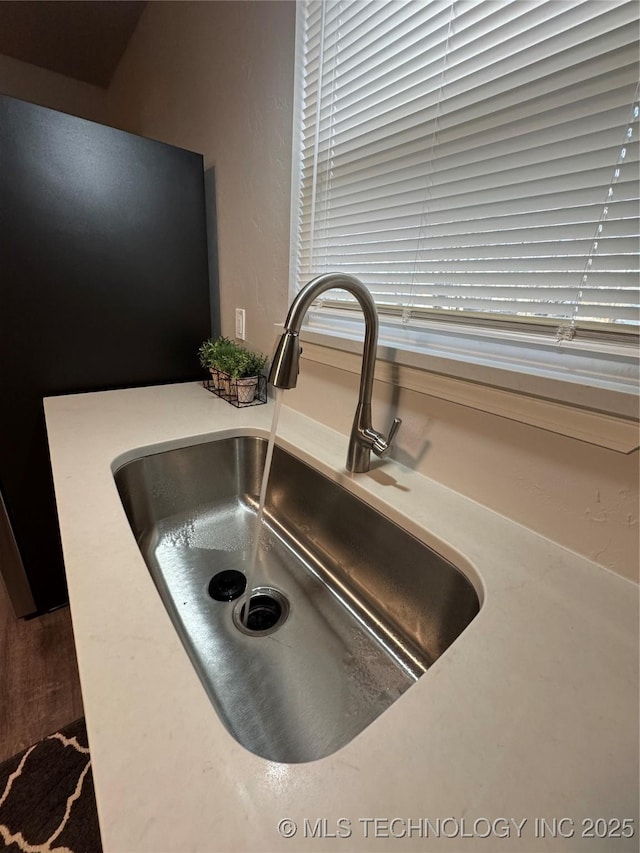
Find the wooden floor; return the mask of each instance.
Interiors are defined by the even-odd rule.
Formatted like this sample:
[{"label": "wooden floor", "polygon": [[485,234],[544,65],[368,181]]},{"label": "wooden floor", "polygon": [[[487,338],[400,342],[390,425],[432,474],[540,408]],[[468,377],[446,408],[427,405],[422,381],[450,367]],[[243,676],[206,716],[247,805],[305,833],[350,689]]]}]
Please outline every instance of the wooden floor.
[{"label": "wooden floor", "polygon": [[3,582],[0,577],[0,763],[38,740],[81,717],[83,710],[69,608],[65,607],[58,610],[30,620],[16,619]]}]

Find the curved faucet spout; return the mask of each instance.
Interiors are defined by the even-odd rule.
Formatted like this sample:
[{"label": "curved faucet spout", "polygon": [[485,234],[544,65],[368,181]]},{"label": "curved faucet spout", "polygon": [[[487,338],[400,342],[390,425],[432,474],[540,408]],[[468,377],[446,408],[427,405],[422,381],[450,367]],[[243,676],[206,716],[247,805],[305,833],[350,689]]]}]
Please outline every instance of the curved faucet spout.
[{"label": "curved faucet spout", "polygon": [[359,303],[365,317],[365,331],[359,396],[350,439],[347,460],[347,469],[357,473],[367,472],[370,467],[370,455],[372,451],[379,456],[385,456],[389,451],[394,437],[401,423],[400,419],[395,419],[388,437],[374,430],[371,423],[371,406],[378,331],[378,315],[369,290],[355,277],[339,273],[326,273],[312,280],[297,294],[290,308],[285,323],[285,330],[277,346],[270,371],[269,380],[275,387],[288,389],[296,386],[299,369],[299,356],[301,351],[298,340],[304,317],[313,301],[325,291],[333,288],[344,289],[353,295]]}]

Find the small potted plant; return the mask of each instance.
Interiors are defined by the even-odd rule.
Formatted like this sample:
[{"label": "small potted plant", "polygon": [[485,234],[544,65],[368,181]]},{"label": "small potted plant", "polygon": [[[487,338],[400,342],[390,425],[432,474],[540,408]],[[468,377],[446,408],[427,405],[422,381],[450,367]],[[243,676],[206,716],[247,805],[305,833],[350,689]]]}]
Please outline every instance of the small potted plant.
[{"label": "small potted plant", "polygon": [[224,367],[229,362],[232,355],[238,348],[234,342],[223,336],[221,336],[215,340],[210,339],[202,343],[199,349],[198,353],[201,366],[210,371],[213,386],[215,391],[224,390],[224,384],[226,381],[226,389],[228,393],[229,371]]},{"label": "small potted plant", "polygon": [[253,402],[257,391],[259,375],[266,365],[267,359],[263,354],[239,347],[235,355],[235,360],[231,370],[232,379],[235,380],[238,402],[246,404]]}]

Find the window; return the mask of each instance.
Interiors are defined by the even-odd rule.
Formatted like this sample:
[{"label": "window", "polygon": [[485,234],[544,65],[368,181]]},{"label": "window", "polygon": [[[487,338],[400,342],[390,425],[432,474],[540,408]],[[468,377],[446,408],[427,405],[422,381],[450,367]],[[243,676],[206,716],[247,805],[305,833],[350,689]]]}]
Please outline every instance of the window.
[{"label": "window", "polygon": [[[299,138],[293,222],[293,276],[296,289],[323,271],[351,272],[368,285],[380,310],[400,336],[403,326],[413,343],[421,326],[488,329],[489,336],[533,334],[550,342],[578,340],[635,342],[638,329],[638,171],[637,6],[635,1],[567,0],[311,0],[298,5]],[[323,303],[337,325],[352,305],[346,292],[332,291]]]}]

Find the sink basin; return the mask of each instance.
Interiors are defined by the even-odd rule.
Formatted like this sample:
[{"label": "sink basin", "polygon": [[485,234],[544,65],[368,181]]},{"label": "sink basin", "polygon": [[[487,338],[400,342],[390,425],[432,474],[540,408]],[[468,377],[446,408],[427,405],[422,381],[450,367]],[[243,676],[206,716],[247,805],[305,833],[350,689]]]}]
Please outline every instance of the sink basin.
[{"label": "sink basin", "polygon": [[[242,617],[244,576],[249,563],[267,442],[257,436],[238,436],[150,454],[122,465],[113,476],[137,543],[166,609],[222,722],[241,745],[262,757],[279,762],[303,762],[325,757],[346,744],[410,688],[458,637],[479,611],[479,600],[473,585],[457,567],[338,484],[279,447],[275,447],[262,527],[248,628]],[[213,598],[221,584],[226,601]]]}]

